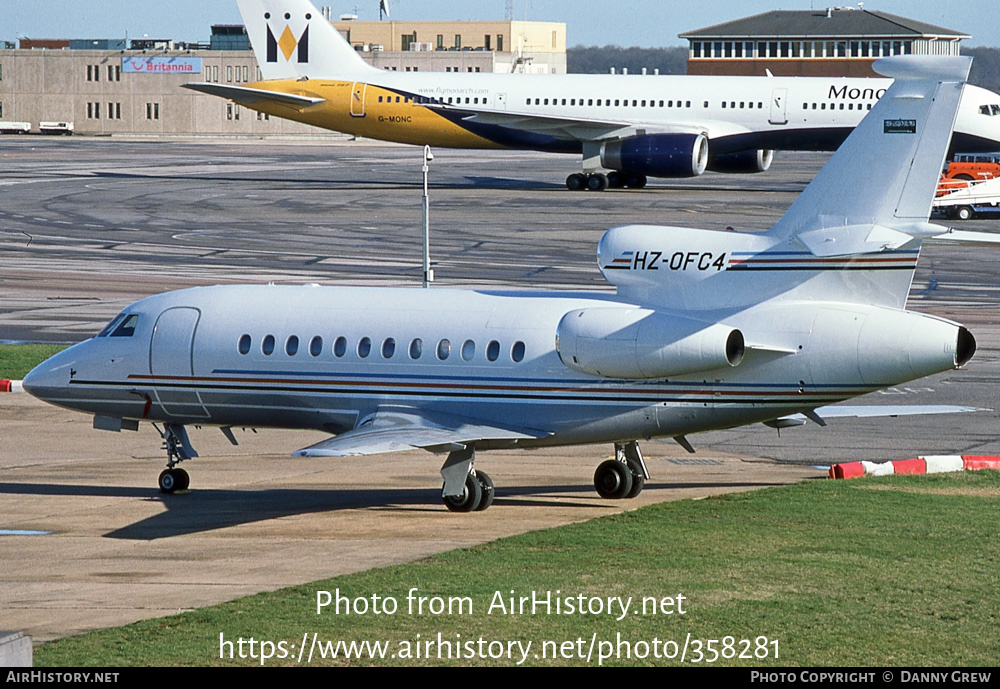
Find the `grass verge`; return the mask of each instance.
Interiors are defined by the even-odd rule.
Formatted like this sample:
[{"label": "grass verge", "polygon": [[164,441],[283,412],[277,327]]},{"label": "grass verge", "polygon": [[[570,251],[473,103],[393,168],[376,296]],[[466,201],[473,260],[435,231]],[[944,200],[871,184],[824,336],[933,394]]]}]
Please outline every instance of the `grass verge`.
[{"label": "grass verge", "polygon": [[21,380],[33,368],[40,363],[66,347],[61,345],[18,344],[20,345],[0,345],[0,379]]},{"label": "grass verge", "polygon": [[[241,650],[249,656],[251,638],[276,644],[267,665],[294,665],[305,635],[316,634],[321,641],[386,641],[387,658],[312,658],[316,665],[513,665],[522,655],[516,646],[509,660],[508,642],[532,643],[525,665],[597,665],[599,651],[612,652],[603,665],[667,665],[679,663],[680,649],[689,637],[686,662],[697,657],[695,640],[701,640],[701,664],[784,666],[992,666],[1000,655],[996,593],[1000,584],[1000,472],[983,471],[944,475],[816,482],[699,500],[665,503],[581,524],[540,531],[447,553],[413,564],[374,570],[255,596],[183,614],[59,640],[35,649],[38,666],[215,665],[261,665],[259,658],[239,657]],[[633,597],[629,614],[565,614],[567,597],[578,607],[580,596],[594,606],[610,597]],[[316,612],[317,591],[338,592],[342,597],[365,600],[367,614]],[[532,596],[552,594],[553,608],[511,613],[508,599]],[[644,598],[661,600],[674,597],[673,614],[641,608]],[[408,612],[409,590],[426,599],[423,615]],[[398,604],[395,614],[374,614],[374,597]],[[430,614],[433,599],[456,606],[451,613]],[[220,635],[232,643],[233,658],[220,659]],[[767,658],[758,658],[759,637],[766,637]],[[504,653],[498,660],[487,657],[501,647],[489,642],[502,642]],[[554,599],[561,598],[564,614],[555,614]],[[716,659],[706,640],[734,638],[714,644]],[[280,658],[282,640],[290,657]]]}]

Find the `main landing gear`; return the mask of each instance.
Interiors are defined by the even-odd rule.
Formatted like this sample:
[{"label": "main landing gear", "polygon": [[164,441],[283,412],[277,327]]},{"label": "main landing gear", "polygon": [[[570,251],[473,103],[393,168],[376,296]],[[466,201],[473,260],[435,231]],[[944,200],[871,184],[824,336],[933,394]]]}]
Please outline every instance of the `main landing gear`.
[{"label": "main landing gear", "polygon": [[612,171],[606,174],[599,172],[586,174],[582,173],[575,173],[568,176],[566,181],[567,190],[574,191],[586,190],[591,191],[603,191],[609,188],[629,188],[640,189],[645,187],[647,183],[647,176],[640,174]]},{"label": "main landing gear", "polygon": [[649,476],[637,442],[632,441],[627,443],[615,443],[615,459],[609,459],[600,464],[595,472],[594,479],[595,488],[601,497],[609,499],[635,498],[643,490],[645,483]]},{"label": "main landing gear", "polygon": [[190,443],[184,426],[176,424],[166,424],[162,431],[154,424],[163,439],[163,444],[162,448],[166,450],[168,456],[167,467],[159,476],[158,481],[160,492],[167,494],[188,489],[191,479],[185,470],[176,467],[177,463],[199,456]]},{"label": "main landing gear", "polygon": [[473,448],[465,448],[450,453],[440,471],[444,481],[442,500],[448,509],[455,512],[464,512],[483,511],[492,505],[495,495],[494,484],[485,472],[474,469],[475,452]]}]

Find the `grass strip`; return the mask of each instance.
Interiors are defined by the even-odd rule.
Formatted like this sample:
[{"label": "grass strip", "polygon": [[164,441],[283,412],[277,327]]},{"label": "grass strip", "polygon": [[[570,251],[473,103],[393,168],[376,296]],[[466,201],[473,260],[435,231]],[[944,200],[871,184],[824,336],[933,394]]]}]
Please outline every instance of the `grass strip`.
[{"label": "grass strip", "polygon": [[[268,659],[266,665],[294,665],[305,634],[323,641],[386,641],[386,658],[316,657],[314,665],[514,665],[521,655],[479,658],[514,641],[533,642],[525,665],[597,665],[600,643],[615,645],[604,665],[674,665],[687,639],[686,663],[694,661],[699,639],[702,665],[783,666],[993,666],[1000,655],[997,591],[1000,586],[1000,472],[982,471],[946,475],[898,476],[847,481],[821,481],[706,499],[664,503],[580,524],[539,531],[447,553],[412,564],[379,569],[262,594],[187,613],[55,641],[36,648],[36,665],[98,666],[163,665],[229,666],[263,664],[250,654],[249,640],[269,641],[290,657]],[[591,601],[633,597],[629,614],[555,614],[555,598],[580,598]],[[355,613],[316,612],[317,591],[337,592],[354,602]],[[510,611],[509,599],[532,596],[552,594],[552,607]],[[373,596],[396,601],[395,614],[374,614]],[[423,614],[411,614],[407,606],[410,589],[425,598]],[[430,614],[434,599],[453,605],[452,613]],[[665,597],[674,597],[673,615],[658,606]],[[676,658],[656,657],[656,639],[663,657],[678,643]],[[758,637],[766,637],[767,658],[753,657],[761,652]],[[359,598],[368,606],[367,614],[356,614]],[[231,658],[219,635],[234,643]],[[429,659],[420,645],[431,642]]]}]

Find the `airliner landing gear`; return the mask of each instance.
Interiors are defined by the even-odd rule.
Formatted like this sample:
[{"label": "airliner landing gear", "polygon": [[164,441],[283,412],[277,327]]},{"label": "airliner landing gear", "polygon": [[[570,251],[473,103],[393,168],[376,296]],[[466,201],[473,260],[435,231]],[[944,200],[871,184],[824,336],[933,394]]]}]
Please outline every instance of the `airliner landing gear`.
[{"label": "airliner landing gear", "polygon": [[632,441],[628,443],[615,443],[615,450],[616,458],[607,460],[599,465],[594,476],[594,482],[595,488],[601,497],[609,499],[635,498],[643,490],[645,483],[649,476],[637,442]]},{"label": "airliner landing gear", "polygon": [[168,456],[167,467],[159,476],[158,485],[161,493],[171,494],[177,491],[189,489],[190,477],[186,471],[176,467],[177,463],[199,456],[191,445],[183,425],[175,424],[166,424],[162,431],[154,424],[163,439],[163,444],[162,448],[166,450]]},{"label": "airliner landing gear", "polygon": [[475,456],[472,448],[466,448],[449,454],[441,470],[444,481],[442,500],[449,510],[459,512],[483,511],[493,503],[495,493],[493,482],[485,472],[474,470],[473,465]]},{"label": "airliner landing gear", "polygon": [[606,174],[599,172],[586,174],[582,173],[575,173],[568,176],[566,182],[567,189],[574,191],[586,190],[591,191],[603,191],[609,188],[629,188],[640,189],[645,187],[647,183],[647,176],[639,174],[612,171]]}]

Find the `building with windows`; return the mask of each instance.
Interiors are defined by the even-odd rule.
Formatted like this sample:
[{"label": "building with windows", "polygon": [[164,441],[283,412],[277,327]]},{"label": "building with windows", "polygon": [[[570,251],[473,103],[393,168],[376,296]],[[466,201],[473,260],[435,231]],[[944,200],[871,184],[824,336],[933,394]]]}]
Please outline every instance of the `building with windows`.
[{"label": "building with windows", "polygon": [[818,10],[774,11],[678,35],[689,42],[688,75],[765,75],[768,71],[775,76],[829,76],[868,77],[877,76],[870,65],[881,57],[904,54],[933,55],[959,55],[959,42],[971,36],[951,30],[881,12],[845,7]]},{"label": "building with windows", "polygon": [[[261,79],[257,63],[242,26],[213,26],[211,44],[183,43],[165,39],[136,39],[127,48],[117,40],[23,39],[18,49],[0,43],[0,121],[28,122],[36,133],[42,122],[72,123],[75,133],[94,135],[134,134],[267,136],[272,135],[303,135],[335,138],[338,134],[281,118],[273,118],[230,102],[181,88],[184,83],[201,81],[240,85]],[[371,64],[384,69],[403,71],[566,73],[566,33],[564,24],[531,22],[342,22],[342,31]]]},{"label": "building with windows", "polygon": [[496,21],[421,22],[417,21],[360,21],[343,18],[332,23],[374,67],[402,71],[519,72],[546,74],[566,73],[566,24],[553,22]]}]

